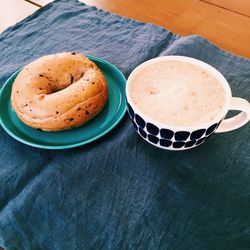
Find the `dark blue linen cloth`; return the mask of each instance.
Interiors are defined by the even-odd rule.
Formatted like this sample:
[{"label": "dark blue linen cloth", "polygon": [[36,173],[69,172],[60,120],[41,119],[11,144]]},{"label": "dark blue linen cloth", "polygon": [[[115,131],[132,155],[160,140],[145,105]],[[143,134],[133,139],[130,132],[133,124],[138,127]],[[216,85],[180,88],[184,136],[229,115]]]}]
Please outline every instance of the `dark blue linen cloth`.
[{"label": "dark blue linen cloth", "polygon": [[[99,140],[78,148],[59,151],[43,150],[24,145],[13,139],[0,127],[0,245],[9,250],[32,249],[193,249],[250,249],[250,146],[249,142],[250,128],[249,124],[235,131],[214,135],[204,144],[192,150],[180,152],[173,152],[161,150],[148,144],[137,135],[127,115],[117,127]],[[139,64],[148,59],[159,56],[174,54],[192,56],[211,64],[223,73],[229,82],[234,96],[250,99],[250,61],[225,52],[199,36],[180,37],[162,28],[121,17],[83,4],[76,1],[59,0],[46,6],[16,25],[11,27],[0,35],[0,82],[1,86],[10,75],[22,66],[43,55],[65,51],[77,51],[102,58],[114,64],[127,76]]]}]

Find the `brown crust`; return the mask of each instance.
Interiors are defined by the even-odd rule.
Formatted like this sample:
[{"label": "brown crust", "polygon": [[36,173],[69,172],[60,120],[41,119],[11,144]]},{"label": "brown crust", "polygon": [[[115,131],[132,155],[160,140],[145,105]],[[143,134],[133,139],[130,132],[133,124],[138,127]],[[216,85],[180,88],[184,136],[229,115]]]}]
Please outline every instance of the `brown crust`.
[{"label": "brown crust", "polygon": [[25,66],[23,70],[19,73],[12,86],[11,99],[12,106],[19,118],[27,125],[34,128],[49,131],[58,131],[80,126],[91,119],[102,110],[107,100],[107,87],[106,80],[102,73],[94,63],[84,56],[78,53],[63,52],[58,54],[45,56],[38,59]]}]

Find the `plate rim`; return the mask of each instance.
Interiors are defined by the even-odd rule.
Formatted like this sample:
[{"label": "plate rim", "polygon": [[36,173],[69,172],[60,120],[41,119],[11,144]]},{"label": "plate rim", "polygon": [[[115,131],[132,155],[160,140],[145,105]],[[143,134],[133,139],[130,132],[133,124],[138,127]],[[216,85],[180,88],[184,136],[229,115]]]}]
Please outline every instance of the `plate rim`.
[{"label": "plate rim", "polygon": [[[59,145],[55,146],[49,145],[45,145],[31,142],[23,139],[17,136],[9,130],[2,120],[2,117],[0,113],[0,124],[3,129],[9,135],[16,140],[27,145],[37,148],[55,150],[60,150],[73,148],[85,145],[94,141],[102,137],[112,130],[122,119],[124,116],[126,112],[126,99],[124,107],[121,106],[120,111],[120,113],[117,119],[113,122],[111,126],[110,126],[99,134],[95,136],[90,138],[90,139],[79,142],[66,145]],[[87,57],[91,60],[106,64],[107,65],[118,73],[124,81],[124,98],[126,98],[125,93],[126,81],[127,81],[125,77],[121,71],[114,65],[107,61],[98,57],[86,54],[86,58]],[[17,70],[5,81],[0,90],[0,100],[1,100],[3,89],[8,85],[12,78],[20,72],[22,68],[21,68]]]}]

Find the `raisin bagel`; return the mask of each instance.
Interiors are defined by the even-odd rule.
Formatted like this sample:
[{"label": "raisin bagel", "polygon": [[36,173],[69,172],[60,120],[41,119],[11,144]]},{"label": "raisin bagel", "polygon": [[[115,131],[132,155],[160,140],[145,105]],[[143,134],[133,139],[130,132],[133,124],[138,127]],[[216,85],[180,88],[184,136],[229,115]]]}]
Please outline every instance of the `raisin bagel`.
[{"label": "raisin bagel", "polygon": [[23,68],[15,80],[12,87],[11,98],[12,106],[18,117],[28,126],[46,131],[58,131],[80,126],[91,119],[102,110],[107,100],[107,86],[105,78],[94,62],[93,62],[83,55],[78,53],[65,52],[57,54],[44,56],[32,62]]}]

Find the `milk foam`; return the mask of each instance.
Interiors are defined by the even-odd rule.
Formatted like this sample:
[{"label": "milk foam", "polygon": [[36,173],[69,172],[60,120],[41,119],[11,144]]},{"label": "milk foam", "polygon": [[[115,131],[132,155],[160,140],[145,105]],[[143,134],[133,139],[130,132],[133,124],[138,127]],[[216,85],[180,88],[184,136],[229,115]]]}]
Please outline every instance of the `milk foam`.
[{"label": "milk foam", "polygon": [[212,74],[199,67],[187,62],[169,61],[155,63],[145,68],[135,77],[128,88],[132,101],[139,110],[152,119],[164,124],[176,126],[190,126],[197,125],[211,121],[218,115],[224,107],[226,100],[226,95],[222,86]]}]

